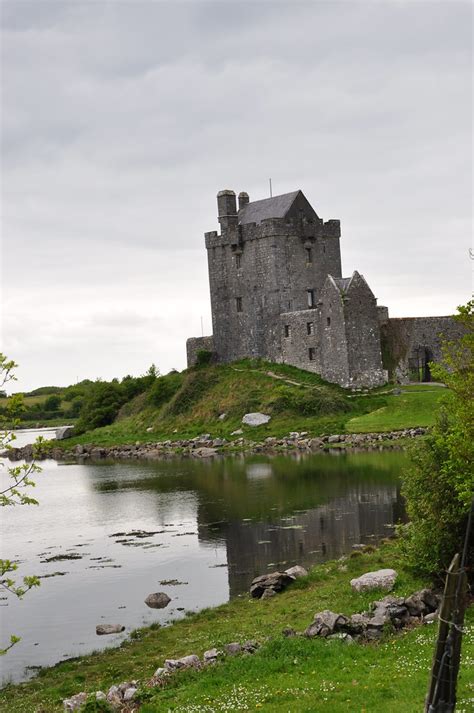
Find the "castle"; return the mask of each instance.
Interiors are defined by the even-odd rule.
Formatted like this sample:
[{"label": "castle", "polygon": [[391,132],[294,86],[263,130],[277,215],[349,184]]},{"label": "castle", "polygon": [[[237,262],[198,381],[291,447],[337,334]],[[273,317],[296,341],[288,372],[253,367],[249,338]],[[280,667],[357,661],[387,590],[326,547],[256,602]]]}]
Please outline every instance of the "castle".
[{"label": "castle", "polygon": [[401,383],[430,380],[429,362],[440,359],[440,334],[452,339],[461,336],[461,329],[453,317],[431,317],[390,319],[386,307],[380,306],[363,275],[355,271],[351,277],[341,277],[340,220],[321,220],[301,190],[252,202],[246,192],[238,195],[238,207],[234,190],[222,190],[217,195],[218,216],[221,232],[214,231],[205,233],[209,272],[213,335],[187,339],[188,366],[195,364],[200,350],[212,352],[216,361],[225,362],[251,357],[286,363],[321,375],[325,380],[350,388],[368,388],[383,385],[390,377]]}]

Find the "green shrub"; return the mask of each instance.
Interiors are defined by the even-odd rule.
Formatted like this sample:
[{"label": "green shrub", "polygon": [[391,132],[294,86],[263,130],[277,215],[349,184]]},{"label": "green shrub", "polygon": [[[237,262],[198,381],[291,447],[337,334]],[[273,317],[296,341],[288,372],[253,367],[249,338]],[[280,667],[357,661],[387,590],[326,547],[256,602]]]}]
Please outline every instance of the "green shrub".
[{"label": "green shrub", "polygon": [[209,365],[212,361],[213,357],[213,352],[206,350],[198,350],[196,356],[196,366],[200,367]]},{"label": "green shrub", "polygon": [[158,377],[149,390],[147,397],[149,402],[155,407],[159,407],[170,400],[174,396],[181,386],[183,378],[179,372],[172,372],[164,376]]},{"label": "green shrub", "polygon": [[78,434],[112,423],[125,400],[124,390],[118,382],[105,382],[97,381],[88,389],[81,412],[80,417],[75,427]]},{"label": "green shrub", "polygon": [[175,394],[164,410],[164,415],[169,416],[176,416],[187,412],[195,404],[204,397],[207,392],[218,382],[218,375],[212,367],[204,370],[190,371],[185,377],[181,387]]},{"label": "green shrub", "polygon": [[[426,439],[410,448],[411,464],[404,477],[403,490],[410,522],[408,526],[402,529],[402,546],[414,569],[422,574],[436,575],[448,566],[454,554],[462,550],[467,520],[474,493],[474,330],[473,314],[474,300],[459,309],[457,318],[465,328],[465,335],[460,341],[443,343],[443,364],[431,365],[434,378],[445,383],[452,391],[446,398],[444,407],[439,413],[436,425]],[[471,531],[470,551],[471,563],[474,553],[474,532]]]},{"label": "green shrub", "polygon": [[290,411],[306,416],[316,416],[328,414],[340,413],[349,411],[351,407],[347,400],[343,395],[328,388],[323,386],[314,388],[305,388],[298,391],[284,387],[280,391],[277,397],[271,401],[270,405],[274,413],[280,413]]}]

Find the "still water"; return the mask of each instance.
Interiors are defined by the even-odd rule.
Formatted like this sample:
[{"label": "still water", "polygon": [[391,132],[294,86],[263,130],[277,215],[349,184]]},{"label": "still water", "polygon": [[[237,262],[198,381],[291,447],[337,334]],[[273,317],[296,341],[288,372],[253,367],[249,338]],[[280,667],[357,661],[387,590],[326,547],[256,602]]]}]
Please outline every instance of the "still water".
[{"label": "still water", "polygon": [[[210,461],[184,460],[133,463],[105,462],[66,465],[45,461],[34,493],[41,505],[3,509],[2,555],[19,561],[18,579],[27,573],[41,576],[41,587],[30,591],[21,602],[10,596],[0,601],[2,643],[13,633],[23,638],[1,661],[2,681],[26,679],[38,666],[51,665],[61,660],[120,643],[135,628],[157,622],[163,624],[184,616],[184,612],[218,604],[247,591],[253,576],[299,563],[307,567],[350,551],[354,543],[372,543],[389,534],[404,514],[398,481],[406,458],[402,452],[369,452],[267,457],[260,456],[224,458]],[[150,592],[165,591],[172,600],[165,610],[148,609],[143,600]],[[116,623],[126,626],[124,634],[98,637],[94,628],[101,623]],[[22,434],[17,443],[31,441],[31,434]]]}]

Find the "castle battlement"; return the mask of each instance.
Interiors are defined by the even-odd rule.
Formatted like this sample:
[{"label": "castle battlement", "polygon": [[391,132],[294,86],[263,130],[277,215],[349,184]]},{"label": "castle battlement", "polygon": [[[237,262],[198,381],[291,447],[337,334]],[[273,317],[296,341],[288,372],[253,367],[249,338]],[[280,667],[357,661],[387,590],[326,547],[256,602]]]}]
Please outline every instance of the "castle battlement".
[{"label": "castle battlement", "polygon": [[[415,358],[424,360],[418,372],[428,374],[427,358],[439,354],[439,337],[432,332],[439,325],[447,326],[443,318],[420,318],[415,322],[389,320],[387,307],[377,307],[377,301],[363,275],[355,271],[351,277],[342,278],[340,246],[341,226],[339,219],[322,220],[300,190],[251,202],[248,193],[225,189],[216,194],[220,232],[215,230],[204,233],[207,251],[213,328],[213,336],[188,340],[188,365],[194,364],[199,349],[211,350],[218,361],[228,362],[247,357],[261,357],[271,361],[288,363],[317,373],[327,380],[348,387],[374,387],[387,381],[387,367],[399,380],[407,380],[412,372]],[[397,334],[401,334],[406,344],[404,353],[397,345]],[[381,344],[384,339],[384,356],[389,362],[383,365]],[[450,320],[450,333],[457,330]],[[425,346],[416,345],[421,338]]]}]

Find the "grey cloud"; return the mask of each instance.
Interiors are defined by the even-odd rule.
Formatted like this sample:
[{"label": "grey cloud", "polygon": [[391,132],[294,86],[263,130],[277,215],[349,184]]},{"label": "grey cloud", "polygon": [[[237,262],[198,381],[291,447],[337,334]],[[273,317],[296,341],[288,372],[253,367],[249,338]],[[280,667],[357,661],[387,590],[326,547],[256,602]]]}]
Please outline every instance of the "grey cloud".
[{"label": "grey cloud", "polygon": [[[342,219],[344,270],[360,269],[394,315],[450,311],[468,297],[470,264],[465,260],[471,231],[471,3],[458,2],[142,2],[6,2],[2,4],[3,26],[2,227],[5,324],[2,347],[28,368],[25,384],[38,385],[50,369],[67,382],[71,352],[105,375],[133,371],[140,348],[157,352],[155,361],[184,367],[184,339],[200,331],[200,315],[210,327],[203,231],[217,228],[215,194],[223,186],[248,191],[253,199],[267,196],[269,175],[277,193],[301,188],[322,217]],[[106,360],[119,339],[121,347],[110,365]],[[42,303],[49,317],[32,313]]]}]

